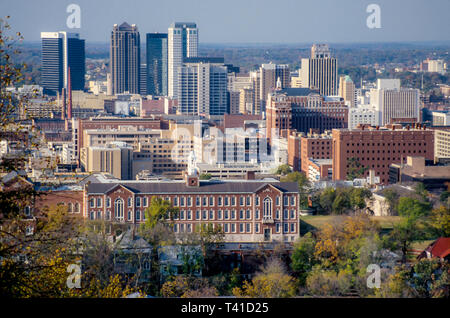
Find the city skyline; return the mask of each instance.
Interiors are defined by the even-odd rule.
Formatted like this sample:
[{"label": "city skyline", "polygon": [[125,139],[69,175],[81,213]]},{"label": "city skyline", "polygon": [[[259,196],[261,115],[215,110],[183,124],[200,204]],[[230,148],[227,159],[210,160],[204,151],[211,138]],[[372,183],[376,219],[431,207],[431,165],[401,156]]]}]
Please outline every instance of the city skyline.
[{"label": "city skyline", "polygon": [[[176,0],[164,2],[156,1],[149,2],[135,1],[135,6],[127,6],[115,1],[109,2],[97,1],[93,3],[82,1],[75,3],[81,7],[81,28],[71,30],[65,23],[70,14],[65,11],[70,2],[45,1],[46,5],[31,3],[25,4],[20,0],[13,3],[0,4],[0,9],[11,16],[11,21],[24,36],[26,41],[39,41],[39,31],[59,30],[78,33],[89,42],[107,42],[110,28],[119,20],[138,25],[142,34],[156,32],[166,32],[170,24],[175,21],[195,21],[201,30],[202,43],[278,43],[283,44],[316,42],[337,43],[433,41],[449,41],[448,31],[450,23],[444,14],[450,10],[450,2],[436,1],[409,1],[407,5],[401,2],[377,1],[381,11],[381,28],[369,29],[365,23],[370,14],[366,12],[366,7],[373,1],[363,1],[355,3],[349,1],[337,2],[326,0],[318,2],[306,1],[301,2],[285,0],[275,4],[267,1],[228,1],[226,8],[213,2],[193,1],[186,3]],[[319,13],[321,20],[314,14],[304,14],[304,12]],[[340,19],[341,13],[348,17],[344,20]],[[104,15],[98,15],[98,10],[103,10]],[[53,10],[44,10],[50,6]]]}]

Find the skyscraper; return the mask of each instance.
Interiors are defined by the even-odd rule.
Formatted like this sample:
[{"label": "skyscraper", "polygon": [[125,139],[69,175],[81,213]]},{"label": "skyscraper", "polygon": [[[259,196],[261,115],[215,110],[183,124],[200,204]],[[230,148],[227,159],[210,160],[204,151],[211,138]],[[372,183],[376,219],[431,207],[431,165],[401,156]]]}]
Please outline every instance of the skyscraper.
[{"label": "skyscraper", "polygon": [[125,22],[119,26],[115,24],[111,33],[110,60],[110,70],[112,82],[112,94],[122,93],[126,91],[135,94],[139,94],[140,90],[140,36],[136,24],[130,25]]},{"label": "skyscraper", "polygon": [[261,105],[257,105],[259,112],[265,111],[265,107],[268,94],[272,90],[276,88],[276,83],[279,78],[281,83],[281,88],[286,88],[290,86],[290,77],[289,66],[284,64],[276,64],[270,63],[268,64],[262,64],[259,70],[260,74],[260,99]]},{"label": "skyscraper", "polygon": [[314,44],[311,49],[311,57],[308,59],[302,59],[301,68],[301,75],[302,87],[314,89],[318,89],[322,95],[329,96],[337,95],[338,91],[338,81],[337,76],[338,72],[337,65],[337,59],[331,56],[331,54],[328,45],[324,44]]},{"label": "skyscraper", "polygon": [[147,73],[147,64],[141,64],[140,69],[140,95],[146,95],[148,94],[147,91],[148,84],[147,83],[148,78]]},{"label": "skyscraper", "polygon": [[72,90],[83,90],[85,85],[85,41],[79,38],[79,34],[75,33],[59,32],[41,32],[42,46],[42,70],[41,81],[45,94],[55,95],[64,88],[67,89],[69,72],[68,69],[70,68]]},{"label": "skyscraper", "polygon": [[168,30],[168,94],[170,97],[177,98],[178,88],[177,89],[178,78],[177,76],[179,67],[182,67],[183,59],[187,57],[197,57],[198,53],[198,30],[195,23],[183,22],[176,22],[171,24]]},{"label": "skyscraper", "polygon": [[146,38],[147,69],[147,94],[152,95],[168,95],[168,42],[168,35],[165,33],[147,33]]},{"label": "skyscraper", "polygon": [[223,63],[223,58],[216,58],[197,57],[193,58],[186,58],[183,66],[179,68],[178,81],[177,85],[178,93],[178,113],[188,115],[196,115],[200,114],[207,115],[224,115],[227,111],[227,68]]}]

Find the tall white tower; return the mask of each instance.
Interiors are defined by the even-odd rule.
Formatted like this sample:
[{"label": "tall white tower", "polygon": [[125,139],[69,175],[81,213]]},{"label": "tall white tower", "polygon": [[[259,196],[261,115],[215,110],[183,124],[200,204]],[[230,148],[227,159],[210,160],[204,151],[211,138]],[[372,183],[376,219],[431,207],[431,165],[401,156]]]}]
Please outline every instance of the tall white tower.
[{"label": "tall white tower", "polygon": [[168,94],[170,97],[177,98],[178,91],[177,87],[178,77],[177,79],[178,68],[182,66],[184,57],[197,57],[198,53],[198,33],[197,24],[190,22],[176,22],[171,24],[168,30]]}]

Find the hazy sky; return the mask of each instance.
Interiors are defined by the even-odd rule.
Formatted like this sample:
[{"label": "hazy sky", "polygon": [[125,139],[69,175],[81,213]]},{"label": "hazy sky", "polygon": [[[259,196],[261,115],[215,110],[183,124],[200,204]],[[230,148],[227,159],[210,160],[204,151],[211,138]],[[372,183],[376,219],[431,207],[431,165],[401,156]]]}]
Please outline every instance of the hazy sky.
[{"label": "hazy sky", "polygon": [[[196,22],[199,29],[200,43],[257,43],[354,42],[431,41],[450,41],[450,0],[220,0],[52,0],[0,0],[0,16],[11,15],[10,23],[15,31],[21,31],[29,42],[40,40],[40,31],[68,31],[77,32],[88,41],[108,42],[113,23],[120,24],[124,21],[137,25],[143,41],[145,32],[166,32],[170,23],[176,21]],[[66,8],[71,3],[78,4],[81,8],[81,29],[69,29],[66,24],[67,17]],[[381,7],[381,29],[369,29],[366,25],[366,20],[370,13],[366,13],[367,5],[374,3]]]}]

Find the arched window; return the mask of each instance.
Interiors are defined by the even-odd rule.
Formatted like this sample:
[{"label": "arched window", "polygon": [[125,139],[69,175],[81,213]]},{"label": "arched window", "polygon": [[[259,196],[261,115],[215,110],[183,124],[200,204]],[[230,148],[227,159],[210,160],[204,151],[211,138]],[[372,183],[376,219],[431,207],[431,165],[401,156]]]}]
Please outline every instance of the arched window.
[{"label": "arched window", "polygon": [[114,205],[114,215],[117,220],[119,220],[123,221],[124,217],[124,201],[121,199],[116,199]]},{"label": "arched window", "polygon": [[68,204],[68,212],[71,213],[73,212],[73,205],[70,201]]},{"label": "arched window", "polygon": [[272,217],[272,202],[271,198],[267,197],[263,200],[263,218],[266,219],[271,219]]},{"label": "arched window", "polygon": [[79,203],[75,203],[74,207],[74,211],[75,213],[79,213],[80,211],[80,204]]}]

